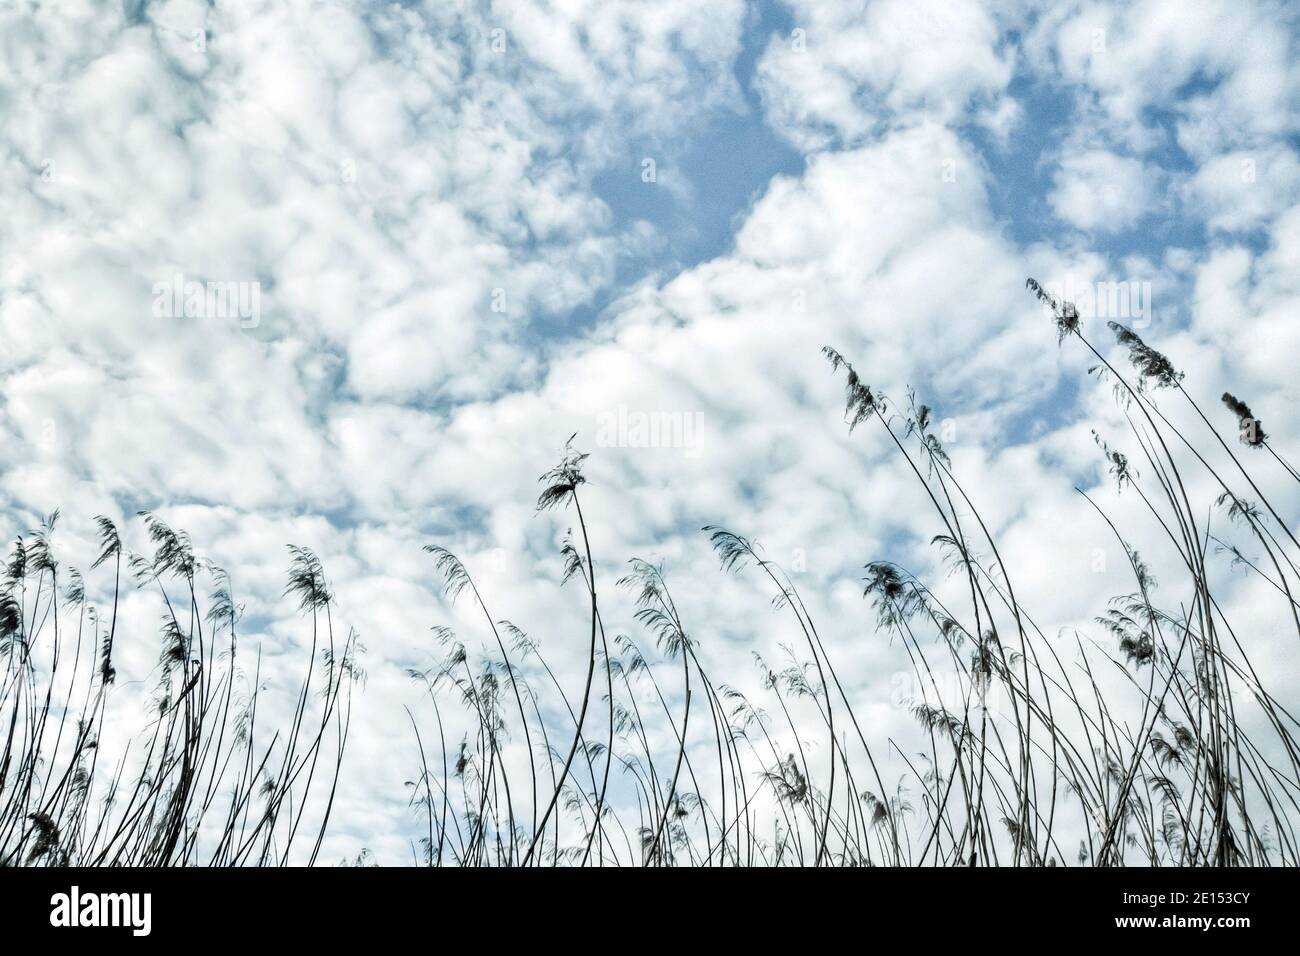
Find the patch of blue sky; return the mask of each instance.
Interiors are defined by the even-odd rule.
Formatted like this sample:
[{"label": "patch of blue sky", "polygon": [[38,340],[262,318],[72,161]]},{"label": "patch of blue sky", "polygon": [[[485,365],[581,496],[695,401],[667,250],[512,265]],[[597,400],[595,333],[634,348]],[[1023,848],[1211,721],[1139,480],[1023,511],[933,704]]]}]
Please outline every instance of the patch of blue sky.
[{"label": "patch of blue sky", "polygon": [[[1200,218],[1184,214],[1177,191],[1179,181],[1195,172],[1197,166],[1178,143],[1177,134],[1178,113],[1167,109],[1147,109],[1143,119],[1164,134],[1158,143],[1139,157],[1160,170],[1155,207],[1138,216],[1126,228],[1106,233],[1081,231],[1056,216],[1049,199],[1064,150],[1088,144],[1089,137],[1078,129],[1077,91],[1044,77],[1019,74],[1012,79],[1008,89],[1023,111],[1019,122],[1004,142],[973,120],[960,125],[959,133],[978,148],[988,170],[987,195],[990,209],[1008,239],[1019,249],[1041,242],[1059,245],[1077,240],[1080,245],[1107,257],[1114,270],[1114,281],[1144,280],[1143,276],[1129,275],[1124,262],[1133,257],[1148,259],[1157,268],[1171,249],[1201,250],[1210,239]],[[1032,440],[1077,418],[1079,384],[1065,379],[1038,403],[1008,424],[1008,445]],[[1179,304],[1184,290],[1168,288],[1167,276],[1152,307],[1159,310],[1158,322],[1167,329],[1187,322],[1186,308]],[[1218,80],[1201,76],[1180,90],[1180,100],[1210,92]],[[1244,234],[1237,239],[1258,251],[1264,241],[1262,235]],[[1095,145],[1099,148],[1114,148],[1099,132]]]},{"label": "patch of blue sky", "polygon": [[[793,27],[787,9],[778,3],[762,3],[749,8],[734,74],[742,99],[735,109],[717,110],[699,128],[663,143],[627,142],[610,163],[592,178],[593,192],[608,206],[620,230],[642,221],[653,226],[657,241],[649,245],[649,254],[621,260],[613,283],[587,304],[556,320],[541,323],[543,334],[557,334],[560,327],[576,334],[587,328],[633,284],[651,274],[665,281],[682,271],[727,253],[734,242],[736,227],[777,175],[801,175],[806,158],[782,139],[766,124],[754,79],[756,64],[774,34],[787,35]],[[645,160],[654,161],[654,181],[647,181]]]},{"label": "patch of blue sky", "polygon": [[[536,319],[528,332],[540,344],[582,334],[634,284],[650,276],[662,283],[681,271],[729,252],[739,223],[777,175],[801,175],[807,160],[766,124],[754,80],[755,64],[774,36],[787,36],[794,25],[786,8],[778,3],[760,3],[750,7],[734,74],[743,99],[736,109],[718,110],[697,128],[665,143],[625,142],[608,165],[593,176],[592,189],[611,211],[616,231],[626,231],[639,221],[652,225],[657,241],[619,261],[614,279],[585,304],[567,314]],[[1118,279],[1138,278],[1125,273],[1125,260],[1139,256],[1158,266],[1170,249],[1203,250],[1210,239],[1202,220],[1183,212],[1178,184],[1196,171],[1196,164],[1178,143],[1178,113],[1171,109],[1147,109],[1143,120],[1163,135],[1138,157],[1158,171],[1159,192],[1152,209],[1135,213],[1132,223],[1114,232],[1082,232],[1056,216],[1049,199],[1063,153],[1092,143],[1081,122],[1077,88],[1022,69],[1012,80],[1007,91],[1019,104],[1023,115],[1005,140],[1000,140],[971,116],[956,125],[958,134],[978,149],[987,168],[987,198],[992,214],[1016,249],[1044,242],[1059,246],[1073,242],[1108,257]],[[1079,384],[1063,381],[1008,426],[1007,445],[1030,441],[1076,417]],[[1161,325],[1185,322],[1185,310],[1174,301],[1181,290],[1161,289]],[[1212,92],[1220,78],[1200,74],[1178,91],[1177,103]],[[1246,233],[1233,238],[1252,248],[1262,249],[1263,235]],[[1126,154],[1123,145],[1108,141],[1099,129],[1093,145]],[[917,381],[918,391],[941,399],[939,383]],[[646,159],[654,160],[655,181],[646,181]],[[1053,347],[1051,330],[1044,325],[1044,348]]]}]

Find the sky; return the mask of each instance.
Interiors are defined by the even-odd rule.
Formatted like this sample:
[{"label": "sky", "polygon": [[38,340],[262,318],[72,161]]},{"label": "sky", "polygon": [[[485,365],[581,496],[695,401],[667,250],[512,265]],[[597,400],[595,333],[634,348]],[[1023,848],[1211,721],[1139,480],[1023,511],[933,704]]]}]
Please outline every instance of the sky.
[{"label": "sky", "polygon": [[[582,595],[560,585],[564,513],[534,514],[538,477],[559,460],[567,439],[590,454],[585,501],[599,571],[611,581],[631,556],[660,560],[705,654],[752,683],[749,655],[790,639],[757,582],[722,575],[700,527],[719,524],[755,538],[793,574],[883,738],[910,718],[887,694],[900,650],[873,636],[860,568],[885,555],[933,573],[935,524],[880,435],[846,429],[841,388],[819,351],[833,344],[875,385],[900,400],[910,384],[943,425],[947,449],[1015,565],[1045,630],[1086,624],[1124,584],[1117,554],[1098,572],[1094,555],[1115,545],[1077,488],[1115,497],[1090,430],[1120,432],[1124,419],[1078,349],[1061,349],[1026,277],[1081,300],[1102,283],[1132,283],[1125,314],[1084,314],[1085,321],[1123,320],[1172,357],[1209,404],[1226,388],[1247,398],[1281,447],[1293,438],[1300,323],[1300,65],[1295,4],[1231,0],[1064,2],[933,0],[369,2],[6,0],[0,19],[0,532],[12,539],[57,506],[62,560],[84,569],[94,557],[94,514],[113,516],[145,547],[135,511],[155,510],[232,575],[254,638],[285,663],[306,637],[282,591],[289,542],[321,554],[344,618],[366,641],[368,675],[330,851],[404,861],[413,827],[402,785],[416,757],[401,704],[419,698],[403,673],[433,653],[430,626],[455,622],[468,642],[484,641],[466,608],[445,603],[424,543],[446,545],[465,559],[494,611],[534,633],[574,681],[585,655]],[[142,680],[156,660],[156,609],[140,594],[125,605],[141,636],[118,669]],[[1263,640],[1259,654],[1294,689],[1295,657]],[[666,430],[650,443],[635,424],[652,415]],[[1279,480],[1273,493],[1294,512],[1296,493]]]}]

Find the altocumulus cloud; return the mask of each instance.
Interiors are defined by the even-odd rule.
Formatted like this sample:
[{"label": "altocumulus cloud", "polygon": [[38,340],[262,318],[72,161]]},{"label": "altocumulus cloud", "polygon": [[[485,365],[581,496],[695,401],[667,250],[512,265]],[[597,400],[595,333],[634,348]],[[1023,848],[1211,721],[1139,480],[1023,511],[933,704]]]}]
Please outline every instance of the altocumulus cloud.
[{"label": "altocumulus cloud", "polygon": [[[467,608],[445,606],[420,545],[437,541],[462,554],[501,615],[537,631],[563,680],[582,679],[582,601],[558,587],[563,516],[533,516],[536,482],[571,433],[592,456],[588,505],[599,567],[616,568],[633,555],[662,557],[707,659],[773,655],[788,634],[746,582],[722,577],[698,527],[711,522],[760,536],[773,558],[802,568],[800,583],[852,693],[869,705],[880,740],[909,734],[910,715],[888,702],[900,651],[872,638],[860,594],[861,565],[886,553],[943,581],[926,541],[936,530],[877,435],[844,433],[839,389],[817,351],[832,343],[895,398],[911,383],[951,426],[950,452],[1004,544],[1045,631],[1086,625],[1123,577],[1085,572],[1107,535],[1072,488],[1110,493],[1085,421],[1123,425],[1105,387],[1062,396],[1059,381],[1083,379],[1083,357],[1061,352],[1023,277],[1150,280],[1154,340],[1204,387],[1246,393],[1281,447],[1294,442],[1292,361],[1300,342],[1296,14],[1287,4],[1211,4],[1190,20],[1177,2],[1051,4],[962,2],[790,3],[762,30],[741,3],[445,4],[12,3],[0,15],[0,202],[0,510],[11,537],[58,505],[65,561],[89,563],[92,515],[156,509],[233,574],[269,647],[283,652],[302,639],[278,597],[287,541],[319,550],[345,615],[369,644],[368,674],[327,855],[370,847],[383,862],[405,861],[412,829],[402,783],[413,758],[402,702],[416,699],[402,670],[426,659],[430,624],[464,622],[463,639],[483,639]],[[772,177],[736,215],[725,252],[684,268],[662,259],[665,225],[615,213],[596,183],[612,173],[653,191],[625,157],[662,155],[723,122],[766,129],[802,153],[803,170]],[[151,288],[178,273],[201,281],[258,283],[260,323],[155,316]],[[599,424],[621,411],[692,416],[698,447],[595,445]],[[124,677],[143,678],[153,651],[123,651]],[[1263,648],[1271,672],[1295,681],[1295,661]],[[1132,229],[1142,216],[1179,223],[1167,237]],[[664,188],[658,203],[710,202],[704,193]],[[710,163],[728,164],[725,135]],[[726,674],[747,690],[758,675]]]}]

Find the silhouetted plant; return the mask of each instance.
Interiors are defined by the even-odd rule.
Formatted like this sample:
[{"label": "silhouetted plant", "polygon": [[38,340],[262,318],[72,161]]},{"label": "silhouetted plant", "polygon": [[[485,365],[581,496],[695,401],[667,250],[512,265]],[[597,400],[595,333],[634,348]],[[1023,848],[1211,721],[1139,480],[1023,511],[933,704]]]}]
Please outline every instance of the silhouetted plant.
[{"label": "silhouetted plant", "polygon": [[[559,464],[542,475],[537,510],[572,516],[560,548],[559,578],[581,601],[581,633],[567,638],[586,666],[581,686],[566,686],[533,636],[494,615],[469,566],[439,544],[425,547],[448,602],[470,596],[476,612],[466,625],[492,634],[472,652],[448,626],[431,629],[432,662],[407,673],[424,691],[426,715],[408,711],[419,772],[405,783],[421,831],[411,850],[419,864],[469,866],[628,865],[1264,865],[1300,863],[1297,718],[1257,671],[1247,647],[1264,619],[1300,637],[1300,543],[1245,457],[1282,480],[1300,480],[1243,401],[1222,393],[1240,435],[1231,445],[1204,413],[1173,361],[1117,322],[1105,352],[1091,341],[1077,309],[1030,279],[1027,286],[1050,311],[1060,347],[1084,348],[1114,392],[1127,430],[1094,437],[1115,489],[1151,520],[1139,553],[1135,521],[1116,522],[1098,494],[1080,492],[1119,547],[1130,583],[1093,618],[1099,635],[1045,635],[987,523],[932,428],[933,410],[912,392],[896,406],[833,347],[822,350],[833,374],[844,374],[848,434],[871,433],[924,494],[940,586],[888,556],[863,555],[864,638],[901,647],[909,668],[908,739],[882,738],[860,675],[843,670],[794,581],[753,538],[712,524],[703,529],[724,573],[755,577],[791,638],[770,661],[754,654],[760,688],[753,698],[710,672],[727,651],[696,639],[675,599],[666,566],[632,557],[616,585],[631,597],[628,611],[610,611],[584,510],[586,456],[567,444]],[[315,552],[292,546],[285,597],[294,601],[310,634],[309,660],[296,694],[271,718],[259,660],[237,637],[242,615],[230,578],[155,514],[141,514],[151,554],[131,553],[111,519],[96,518],[100,544],[90,572],[114,575],[106,617],[87,601],[87,580],[55,558],[56,512],[15,544],[0,574],[0,863],[8,865],[234,865],[316,861],[326,834],[350,730],[352,691],[362,679],[356,633],[335,634],[333,589]],[[141,638],[117,627],[124,574],[155,595],[163,614],[156,666],[148,674],[122,672]],[[1217,563],[1257,581],[1250,630],[1235,625]],[[147,680],[152,689],[139,734],[114,740],[127,685]],[[1162,579],[1158,583],[1146,560],[1163,550]],[[1194,415],[1182,426],[1156,399]],[[1229,519],[1209,529],[1213,508]],[[366,850],[349,865],[375,862]]]},{"label": "silhouetted plant", "polygon": [[[458,864],[863,865],[1265,864],[1298,862],[1296,718],[1262,683],[1214,585],[1206,545],[1210,539],[1271,585],[1300,637],[1298,545],[1281,517],[1187,392],[1183,372],[1131,330],[1110,322],[1133,379],[1090,342],[1077,309],[1030,279],[1027,285],[1050,310],[1060,345],[1075,339],[1098,361],[1093,370],[1110,381],[1130,429],[1131,449],[1093,434],[1119,491],[1134,493],[1187,575],[1173,587],[1192,596],[1172,611],[1156,605],[1159,585],[1138,551],[1097,502],[1087,498],[1122,548],[1134,585],[1095,619],[1109,642],[1044,635],[1016,591],[1013,572],[931,428],[933,411],[909,390],[906,412],[898,410],[833,347],[822,350],[833,371],[845,373],[845,419],[851,433],[873,422],[934,508],[939,562],[961,581],[966,606],[946,604],[917,576],[885,558],[868,561],[863,585],[878,634],[902,645],[915,676],[915,695],[903,702],[927,744],[909,755],[895,739],[883,742],[898,761],[882,759],[859,720],[862,675],[841,675],[794,583],[751,539],[725,528],[704,528],[725,573],[758,572],[800,640],[780,667],[756,657],[770,710],[711,677],[681,620],[663,566],[634,558],[619,582],[634,594],[633,623],[649,631],[663,659],[650,659],[626,633],[608,642],[579,494],[584,456],[567,447],[561,464],[544,475],[538,508],[572,507],[581,531],[564,539],[562,580],[581,580],[589,603],[587,675],[576,708],[536,643],[512,625],[514,657],[497,635],[497,656],[482,666],[508,676],[516,695],[517,728],[471,678],[465,648],[416,677],[424,683],[443,737],[446,693],[456,686],[480,730],[460,745],[452,776],[444,743],[441,775],[431,771],[419,722],[414,723],[424,769],[415,788],[424,823],[425,862]],[[1247,501],[1151,399],[1164,390],[1181,395],[1209,428],[1260,504]],[[1195,502],[1183,473],[1202,467],[1219,488],[1218,503],[1252,537],[1258,556],[1203,530],[1204,506]],[[511,733],[525,747],[533,780],[532,813],[511,806],[511,764],[499,742]],[[1272,448],[1248,407],[1225,393],[1246,445]],[[452,594],[473,584],[457,558],[431,547]],[[591,718],[596,670],[604,669],[605,715]],[[681,689],[672,693],[660,681],[661,666],[679,665]],[[898,762],[903,775],[887,787],[883,774]],[[452,778],[469,774],[476,785],[455,787]],[[941,666],[953,670],[958,681],[940,680]]]},{"label": "silhouetted plant", "polygon": [[[259,734],[257,715],[265,696],[257,653],[251,679],[237,663],[239,608],[232,597],[229,576],[196,554],[188,536],[151,514],[141,513],[153,553],[147,557],[126,552],[116,525],[104,515],[95,519],[101,547],[90,569],[113,568],[112,601],[107,622],[87,600],[85,579],[76,570],[61,571],[52,543],[57,511],[27,538],[18,538],[0,581],[0,714],[7,731],[0,759],[0,865],[95,866],[247,865],[315,862],[328,825],[351,720],[352,689],[361,678],[355,632],[337,642],[331,618],[332,598],[319,560],[311,551],[294,547],[286,594],[296,597],[311,626],[312,646],[289,726]],[[136,586],[157,591],[164,612],[154,688],[139,732],[125,739],[116,730],[132,701],[119,701],[117,649],[140,638],[117,633],[123,570],[133,571]],[[322,757],[328,766],[328,792],[317,799],[316,772]],[[294,852],[301,825],[311,812],[311,836],[302,853]],[[205,612],[198,594],[198,582],[207,575],[215,587]],[[76,629],[70,637],[60,611],[72,613]],[[314,701],[310,693],[317,670],[322,686]],[[131,674],[133,684],[148,675]]]}]

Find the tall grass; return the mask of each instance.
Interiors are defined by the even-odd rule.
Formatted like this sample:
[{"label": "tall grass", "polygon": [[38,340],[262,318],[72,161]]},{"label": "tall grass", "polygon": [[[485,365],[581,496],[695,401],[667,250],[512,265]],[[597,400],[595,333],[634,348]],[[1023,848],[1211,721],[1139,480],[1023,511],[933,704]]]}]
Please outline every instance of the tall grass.
[{"label": "tall grass", "polygon": [[[724,574],[745,575],[768,595],[788,634],[779,663],[755,656],[760,694],[742,693],[736,673],[716,674],[662,566],[635,558],[617,572],[597,567],[584,501],[586,456],[570,448],[543,480],[537,507],[573,519],[561,550],[564,583],[578,592],[583,616],[580,680],[563,680],[535,640],[495,614],[467,564],[437,544],[425,549],[449,599],[471,602],[483,652],[474,652],[448,627],[434,627],[434,662],[408,673],[423,691],[420,711],[408,710],[417,771],[406,784],[420,832],[411,849],[419,864],[465,866],[1027,865],[1296,865],[1300,764],[1296,717],[1251,659],[1300,635],[1300,542],[1263,488],[1300,480],[1243,400],[1223,393],[1223,411],[1206,411],[1173,362],[1120,324],[1108,324],[1124,363],[1094,342],[1075,308],[1029,280],[1065,347],[1081,350],[1113,390],[1125,433],[1096,437],[1103,467],[1148,520],[1117,520],[1096,496],[1080,491],[1123,555],[1130,586],[1096,614],[1093,633],[1045,634],[994,533],[933,429],[932,412],[911,393],[898,405],[868,383],[841,352],[823,349],[831,371],[844,379],[847,431],[873,429],[926,502],[945,581],[930,581],[883,555],[864,564],[862,586],[874,634],[902,648],[914,681],[905,736],[881,731],[880,705],[836,659],[793,580],[748,536],[717,526],[703,529]],[[152,557],[128,553],[113,522],[98,518],[100,551],[90,567],[106,600],[92,608],[82,576],[54,559],[55,515],[16,544],[0,579],[0,856],[5,865],[256,865],[316,862],[327,832],[349,735],[359,647],[355,633],[336,636],[330,587],[314,553],[293,547],[285,596],[297,601],[310,646],[296,693],[267,700],[260,657],[239,643],[240,612],[226,575],[195,554],[187,535],[143,514]],[[120,597],[131,586],[153,593],[163,616],[152,690],[132,732],[122,713],[140,697],[117,686],[121,648],[146,640],[119,632]],[[1174,572],[1159,586],[1133,538],[1142,526]],[[615,588],[631,599],[636,627],[623,634],[604,616]],[[1244,576],[1227,599],[1225,565]]]},{"label": "tall grass", "polygon": [[[27,537],[17,539],[0,581],[0,865],[104,866],[265,865],[316,861],[327,827],[349,732],[359,646],[355,633],[337,637],[330,611],[333,600],[320,562],[311,551],[293,547],[285,595],[296,600],[310,630],[310,649],[296,696],[266,701],[260,651],[243,647],[238,635],[241,612],[226,574],[196,554],[188,537],[149,513],[141,515],[153,556],[130,553],[109,518],[97,518],[100,550],[90,568],[108,577],[104,609],[89,604],[83,574],[60,565],[53,546],[57,512]],[[151,591],[162,612],[160,635],[152,639],[122,632],[118,619],[126,588]],[[119,685],[119,655],[147,641],[160,649],[146,694]]]},{"label": "tall grass", "polygon": [[[1127,327],[1108,324],[1129,365],[1118,367],[1089,338],[1075,306],[1055,299],[1031,278],[1027,285],[1050,312],[1061,346],[1082,349],[1096,364],[1091,371],[1111,384],[1127,428],[1123,450],[1097,435],[1099,450],[1120,491],[1137,496],[1159,539],[1145,544],[1171,551],[1182,578],[1159,587],[1136,545],[1101,505],[1081,490],[1123,553],[1132,586],[1096,615],[1099,639],[1044,634],[996,539],[932,428],[931,411],[912,395],[900,406],[869,385],[839,351],[823,349],[831,369],[845,377],[847,427],[876,429],[930,505],[936,532],[932,543],[961,586],[956,602],[893,560],[870,560],[863,581],[878,637],[901,644],[920,690],[908,703],[920,751],[872,731],[852,675],[839,670],[793,580],[746,536],[719,527],[704,528],[725,572],[750,575],[769,591],[792,636],[781,667],[757,659],[766,700],[752,700],[708,670],[662,567],[634,558],[614,581],[597,570],[582,504],[584,456],[571,450],[544,478],[538,509],[567,509],[577,523],[563,547],[564,581],[577,584],[588,619],[585,680],[567,687],[524,631],[495,617],[466,565],[442,547],[429,547],[450,597],[470,596],[494,640],[476,655],[447,628],[434,629],[443,649],[433,666],[409,672],[427,693],[428,715],[411,718],[421,764],[409,786],[422,831],[415,857],[430,865],[1267,865],[1296,864],[1300,779],[1295,715],[1265,686],[1246,644],[1300,637],[1300,545],[1251,470],[1271,469],[1269,480],[1300,480],[1242,401],[1225,393],[1227,434],[1204,412],[1172,363]],[[1223,556],[1265,585],[1276,604],[1267,633],[1245,633],[1233,624],[1213,565]],[[631,591],[643,637],[607,633],[600,598],[612,585]],[[1165,397],[1187,404],[1201,428],[1189,435],[1160,407]],[[1223,511],[1242,543],[1212,533],[1207,513]],[[1211,502],[1195,498],[1207,475],[1216,492]]]}]

